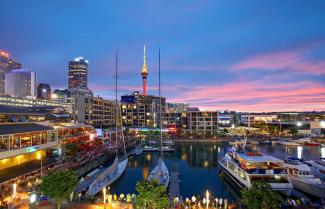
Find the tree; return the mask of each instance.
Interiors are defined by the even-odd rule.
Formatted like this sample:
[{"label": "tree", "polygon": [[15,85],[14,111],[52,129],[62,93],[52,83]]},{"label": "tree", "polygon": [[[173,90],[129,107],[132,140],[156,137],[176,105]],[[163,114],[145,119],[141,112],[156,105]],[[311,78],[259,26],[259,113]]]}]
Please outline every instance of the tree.
[{"label": "tree", "polygon": [[148,181],[144,180],[137,183],[136,188],[136,189],[138,193],[136,200],[136,204],[135,204],[137,209],[164,209],[168,208],[170,204],[168,195],[165,186],[158,183],[158,180]]},{"label": "tree", "polygon": [[73,171],[69,170],[65,170],[63,171],[57,171],[50,173],[42,178],[42,182],[40,186],[40,191],[46,196],[54,200],[57,204],[57,208],[60,209],[62,202],[66,199],[68,199],[71,194],[74,190],[77,184],[78,180],[77,176],[76,175]]},{"label": "tree", "polygon": [[282,198],[278,193],[273,191],[270,186],[270,185],[263,182],[253,182],[252,187],[248,189],[245,189],[241,191],[243,204],[249,209],[279,209],[281,208]]}]

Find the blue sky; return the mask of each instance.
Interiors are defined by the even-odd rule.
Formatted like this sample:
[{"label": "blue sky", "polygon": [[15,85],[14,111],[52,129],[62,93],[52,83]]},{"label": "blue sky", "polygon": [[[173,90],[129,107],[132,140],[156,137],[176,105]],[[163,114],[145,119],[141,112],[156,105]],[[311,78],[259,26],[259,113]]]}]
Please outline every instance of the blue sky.
[{"label": "blue sky", "polygon": [[276,1],[245,0],[191,1],[187,0],[175,1],[100,1],[64,0],[50,1],[34,0],[30,1],[2,0],[0,11],[0,48],[9,52],[14,59],[22,63],[24,67],[37,72],[39,81],[50,83],[53,88],[66,88],[68,61],[81,55],[89,59],[89,86],[95,93],[109,99],[113,98],[114,79],[114,57],[117,50],[119,54],[120,94],[129,93],[134,90],[141,90],[141,81],[140,72],[143,60],[143,44],[147,45],[147,54],[149,75],[148,82],[150,94],[157,94],[158,62],[158,48],[161,48],[161,58],[163,94],[171,102],[188,102],[203,109],[251,111],[296,110],[325,110],[325,1]]}]

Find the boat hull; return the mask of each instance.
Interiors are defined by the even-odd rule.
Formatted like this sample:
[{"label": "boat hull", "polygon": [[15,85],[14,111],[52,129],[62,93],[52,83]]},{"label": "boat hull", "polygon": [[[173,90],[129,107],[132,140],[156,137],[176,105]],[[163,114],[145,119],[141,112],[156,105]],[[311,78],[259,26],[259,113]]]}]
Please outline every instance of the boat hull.
[{"label": "boat hull", "polygon": [[320,198],[325,198],[325,185],[320,184],[309,184],[303,181],[293,177],[290,177],[290,179],[292,183],[294,188],[307,194]]}]

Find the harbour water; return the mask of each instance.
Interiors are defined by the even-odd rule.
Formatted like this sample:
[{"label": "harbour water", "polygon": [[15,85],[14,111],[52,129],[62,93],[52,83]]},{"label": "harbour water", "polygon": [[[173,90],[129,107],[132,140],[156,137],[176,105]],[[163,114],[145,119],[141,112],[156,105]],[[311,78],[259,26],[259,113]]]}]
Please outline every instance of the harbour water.
[{"label": "harbour water", "polygon": [[[220,168],[218,164],[218,157],[223,155],[230,146],[226,143],[206,144],[175,144],[176,149],[174,153],[164,153],[163,158],[170,172],[173,170],[177,170],[180,174],[180,193],[183,198],[195,195],[203,196],[208,189],[211,192],[213,196],[218,197],[226,198],[232,201],[237,201],[240,197],[240,191],[226,176],[220,175]],[[130,156],[127,169],[121,178],[111,186],[111,193],[121,194],[122,193],[135,193],[135,189],[137,181],[147,178],[150,172],[156,164],[161,154],[157,152],[150,153],[143,153],[138,156]],[[284,159],[289,156],[294,156],[302,158],[306,160],[314,160],[325,156],[325,148],[317,147],[308,147],[304,146],[296,147],[287,147],[280,145],[259,145],[256,149],[266,154],[272,155],[279,158]]]}]

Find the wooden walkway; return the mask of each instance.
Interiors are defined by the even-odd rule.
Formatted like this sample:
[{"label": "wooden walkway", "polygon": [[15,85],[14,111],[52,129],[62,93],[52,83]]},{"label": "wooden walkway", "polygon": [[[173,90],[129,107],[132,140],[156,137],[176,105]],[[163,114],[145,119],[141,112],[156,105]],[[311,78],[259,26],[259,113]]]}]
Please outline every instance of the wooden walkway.
[{"label": "wooden walkway", "polygon": [[171,172],[170,181],[169,190],[170,188],[170,200],[173,201],[175,197],[180,197],[179,184],[180,182],[179,177],[180,173],[178,172]]}]

